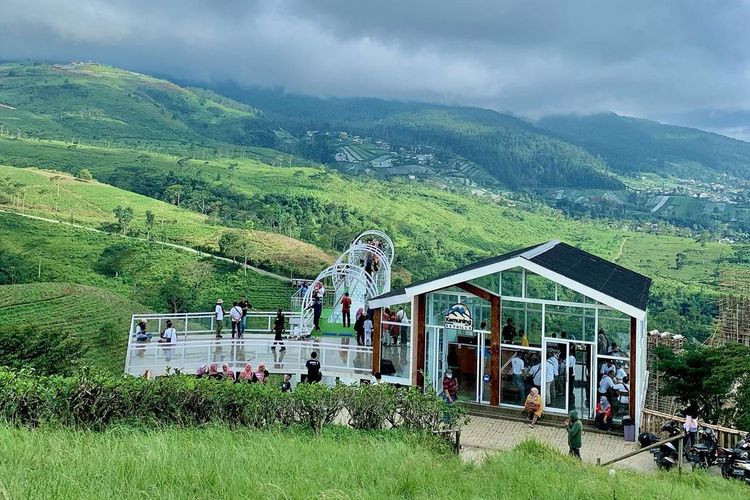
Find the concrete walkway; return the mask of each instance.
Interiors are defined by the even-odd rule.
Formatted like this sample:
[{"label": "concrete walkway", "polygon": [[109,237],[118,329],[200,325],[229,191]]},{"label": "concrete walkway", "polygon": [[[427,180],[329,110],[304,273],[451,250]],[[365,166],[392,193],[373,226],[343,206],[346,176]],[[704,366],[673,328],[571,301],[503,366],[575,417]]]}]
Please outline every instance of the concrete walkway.
[{"label": "concrete walkway", "polygon": [[[468,460],[482,460],[488,453],[511,449],[527,438],[533,438],[557,448],[564,454],[568,454],[567,435],[564,427],[538,425],[532,430],[526,423],[485,417],[472,416],[468,425],[464,427],[461,434],[462,456]],[[596,464],[597,458],[601,458],[602,463],[638,449],[638,444],[625,442],[621,436],[588,432],[584,431],[581,453],[584,463]],[[653,472],[657,469],[650,453],[646,452],[612,465],[613,468],[625,468],[642,472]]]}]

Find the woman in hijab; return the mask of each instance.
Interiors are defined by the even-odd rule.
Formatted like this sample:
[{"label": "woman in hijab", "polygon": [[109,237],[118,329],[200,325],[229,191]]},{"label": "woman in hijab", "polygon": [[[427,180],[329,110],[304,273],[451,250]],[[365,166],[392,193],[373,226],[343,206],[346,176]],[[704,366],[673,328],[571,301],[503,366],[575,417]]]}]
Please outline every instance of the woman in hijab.
[{"label": "woman in hijab", "polygon": [[613,412],[612,408],[606,396],[601,396],[595,408],[595,425],[598,429],[607,431],[611,428]]},{"label": "woman in hijab", "polygon": [[235,375],[234,371],[232,371],[226,363],[222,367],[224,377],[232,381],[236,380],[235,379]]},{"label": "woman in hijab", "polygon": [[529,420],[531,420],[529,427],[533,429],[536,423],[543,413],[543,403],[538,388],[532,387],[526,398],[524,406],[524,410],[528,415]]},{"label": "woman in hijab", "polygon": [[251,365],[249,363],[245,365],[243,370],[239,373],[238,380],[242,382],[246,382],[249,383],[253,382],[254,375],[253,370]]}]

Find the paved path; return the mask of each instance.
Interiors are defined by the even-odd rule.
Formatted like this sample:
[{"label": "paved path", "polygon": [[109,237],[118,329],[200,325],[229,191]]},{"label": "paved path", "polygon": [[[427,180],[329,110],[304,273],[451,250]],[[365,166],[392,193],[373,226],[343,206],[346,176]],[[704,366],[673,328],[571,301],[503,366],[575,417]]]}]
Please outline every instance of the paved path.
[{"label": "paved path", "polygon": [[[472,416],[469,424],[463,428],[461,435],[462,455],[466,460],[481,460],[486,454],[499,450],[511,449],[524,440],[531,437],[558,448],[561,452],[567,454],[567,433],[563,427],[537,425],[534,429],[530,429],[526,423],[492,418]],[[638,444],[625,442],[621,436],[584,432],[581,454],[585,463],[595,464],[598,457],[604,462],[638,449]],[[614,468],[626,468],[643,472],[652,472],[656,470],[650,453],[646,452],[614,464]]]}]

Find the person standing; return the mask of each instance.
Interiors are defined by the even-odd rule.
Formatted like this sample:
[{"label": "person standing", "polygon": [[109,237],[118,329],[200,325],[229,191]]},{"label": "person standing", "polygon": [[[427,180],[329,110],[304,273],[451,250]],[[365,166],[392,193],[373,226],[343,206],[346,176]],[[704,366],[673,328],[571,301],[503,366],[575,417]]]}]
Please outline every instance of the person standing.
[{"label": "person standing", "polygon": [[231,335],[233,339],[237,338],[241,338],[241,329],[242,309],[238,302],[233,302],[233,306],[230,310],[230,316],[232,328]]},{"label": "person standing", "polygon": [[508,317],[506,325],[503,327],[501,336],[504,343],[512,344],[514,339],[516,335],[516,331],[512,318]]},{"label": "person standing", "polygon": [[695,446],[696,442],[698,426],[698,414],[697,409],[693,404],[685,410],[685,421],[683,425],[683,428],[685,432],[684,442],[684,446]]},{"label": "person standing", "polygon": [[[354,330],[356,334],[356,338],[357,344],[361,346],[365,345],[365,335],[364,324],[367,319],[363,312],[361,313],[358,311],[354,327]],[[362,311],[362,309],[359,310]]]},{"label": "person standing", "polygon": [[308,372],[307,377],[307,383],[316,383],[322,380],[322,375],[320,370],[321,366],[320,361],[317,360],[317,353],[312,351],[311,358],[306,363],[306,367]]},{"label": "person standing", "polygon": [[552,392],[554,387],[555,378],[557,370],[554,363],[550,360],[557,358],[552,357],[546,361],[545,368],[545,384],[546,388],[545,393],[545,402],[546,406],[549,406],[551,402],[553,396]]},{"label": "person standing", "polygon": [[363,324],[364,336],[364,341],[366,346],[372,346],[372,334],[374,326],[371,317],[367,316]]},{"label": "person standing", "polygon": [[177,332],[173,325],[171,320],[166,320],[166,328],[163,333],[162,333],[158,342],[164,344],[165,350],[164,348],[165,359],[168,363],[171,359],[173,354],[173,347],[177,341]]},{"label": "person standing", "polygon": [[242,310],[242,315],[240,325],[240,338],[244,332],[246,328],[247,319],[249,311],[253,310],[253,306],[251,302],[247,298],[247,297],[243,295],[240,300],[239,304]]},{"label": "person standing", "polygon": [[350,312],[352,301],[350,297],[348,292],[345,292],[343,296],[340,301],[342,309],[342,321],[343,327],[348,328],[351,326],[350,319]]},{"label": "person standing", "polygon": [[274,324],[274,342],[271,349],[275,350],[278,343],[280,344],[282,352],[286,349],[284,345],[282,335],[284,330],[285,322],[285,318],[283,314],[282,309],[278,308],[277,313]]},{"label": "person standing", "polygon": [[220,299],[217,299],[215,309],[215,314],[214,318],[215,320],[215,333],[217,340],[222,338],[221,334],[225,312],[222,305],[224,300]]},{"label": "person standing", "polygon": [[523,359],[520,355],[516,354],[511,359],[511,363],[512,377],[515,385],[519,391],[519,398],[522,404],[524,402],[526,393],[525,386],[523,379],[523,371],[525,367],[525,363]]},{"label": "person standing", "polygon": [[402,346],[407,344],[408,341],[407,326],[404,324],[408,322],[408,318],[403,307],[404,306],[400,306],[397,313],[397,321],[401,324],[400,329],[400,342]]},{"label": "person standing", "polygon": [[575,457],[579,460],[581,460],[580,450],[582,446],[582,439],[583,427],[576,410],[574,410],[569,412],[569,418],[565,420],[568,435],[569,453],[570,455]]},{"label": "person standing", "polygon": [[306,308],[309,309],[313,309],[313,313],[314,331],[321,331],[320,324],[320,320],[322,313],[322,308],[323,300],[317,289],[313,290],[312,299],[312,304]]}]

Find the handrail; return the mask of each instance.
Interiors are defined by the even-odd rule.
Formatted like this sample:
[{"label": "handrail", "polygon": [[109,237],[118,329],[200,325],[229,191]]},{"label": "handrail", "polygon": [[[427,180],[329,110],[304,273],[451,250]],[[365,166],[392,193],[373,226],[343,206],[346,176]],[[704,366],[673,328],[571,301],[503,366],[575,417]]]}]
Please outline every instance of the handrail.
[{"label": "handrail", "polygon": [[[716,438],[719,445],[727,447],[732,447],[743,437],[748,433],[739,430],[725,427],[714,424],[705,423],[701,421],[698,426],[713,429],[717,434]],[[684,424],[685,418],[660,412],[655,410],[647,409],[643,409],[642,428],[651,431],[658,430],[661,426],[661,421],[673,420]],[[652,417],[659,419],[659,423],[654,426],[651,422],[652,419],[647,417]]]},{"label": "handrail", "polygon": [[673,436],[648,446],[644,447],[611,460],[602,464],[599,458],[597,458],[597,465],[603,466],[607,466],[634,456],[652,449],[674,441],[679,439],[678,460],[678,465],[680,472],[682,467],[683,451],[683,440],[684,436],[680,434],[680,435]]}]

